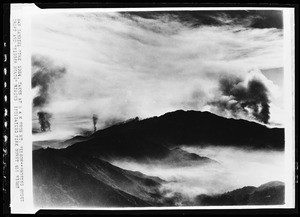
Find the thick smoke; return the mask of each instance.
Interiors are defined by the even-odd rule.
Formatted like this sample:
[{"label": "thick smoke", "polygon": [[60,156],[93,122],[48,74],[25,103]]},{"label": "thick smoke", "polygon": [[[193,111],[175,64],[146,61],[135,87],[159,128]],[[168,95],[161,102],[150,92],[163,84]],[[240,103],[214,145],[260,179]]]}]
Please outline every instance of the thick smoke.
[{"label": "thick smoke", "polygon": [[37,113],[41,129],[41,132],[44,132],[48,130],[51,130],[51,127],[50,120],[52,116],[52,115],[46,112],[43,112],[41,111]]},{"label": "thick smoke", "polygon": [[93,114],[92,121],[93,119],[94,131],[95,133],[97,129],[97,128],[96,124],[97,126],[98,116],[95,114]]},{"label": "thick smoke", "polygon": [[213,100],[208,103],[209,105],[214,107],[220,113],[225,113],[229,114],[234,117],[238,117],[245,116],[266,124],[269,122],[270,114],[270,108],[269,104],[270,102],[268,90],[262,81],[257,78],[253,78],[247,81],[243,81],[240,77],[228,76],[223,78],[219,82],[219,89],[221,92],[222,96],[218,99]]},{"label": "thick smoke", "polygon": [[33,102],[33,106],[36,107],[42,107],[49,103],[50,97],[50,95],[49,90],[51,86],[55,81],[56,80],[61,78],[66,72],[66,68],[64,67],[54,65],[54,63],[50,60],[44,57],[38,56],[33,56],[32,59],[32,68],[33,72],[32,81],[32,88],[38,88],[38,92],[37,96],[34,97]]},{"label": "thick smoke", "polygon": [[50,119],[53,115],[49,113],[42,110],[44,106],[49,103],[50,99],[50,95],[49,90],[51,86],[56,80],[61,78],[66,72],[66,67],[57,66],[50,60],[44,57],[40,56],[32,56],[32,74],[33,72],[32,81],[32,88],[38,88],[37,96],[33,97],[33,107],[40,110],[37,114],[39,120],[41,132],[44,132],[51,129]]}]

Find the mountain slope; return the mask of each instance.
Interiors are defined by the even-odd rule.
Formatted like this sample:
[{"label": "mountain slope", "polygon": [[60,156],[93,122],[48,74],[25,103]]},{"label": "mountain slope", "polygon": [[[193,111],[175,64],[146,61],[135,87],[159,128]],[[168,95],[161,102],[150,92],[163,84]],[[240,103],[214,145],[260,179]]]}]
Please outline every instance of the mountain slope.
[{"label": "mountain slope", "polygon": [[58,149],[65,148],[76,143],[78,143],[84,141],[89,140],[89,136],[82,136],[78,135],[70,139],[62,141],[60,140],[52,140],[34,141],[33,144],[33,150],[37,150],[41,148],[53,148]]},{"label": "mountain slope", "polygon": [[[141,173],[122,169],[109,163],[110,160],[117,160],[122,158],[154,164],[158,163],[176,167],[189,166],[199,164],[218,163],[212,159],[187,152],[179,148],[180,145],[212,145],[235,146],[243,148],[248,147],[259,149],[271,149],[282,150],[284,146],[284,129],[270,129],[264,126],[251,122],[224,118],[206,112],[186,111],[177,111],[160,116],[140,121],[136,119],[132,121],[120,124],[98,131],[90,136],[84,137],[77,137],[66,142],[73,145],[63,149],[41,149],[33,151],[33,167],[34,197],[36,205],[45,206],[68,207],[140,207],[174,205],[176,198],[169,198],[161,192],[161,188],[165,181],[157,177],[147,176]],[[281,185],[272,184],[262,185],[260,188],[250,187],[216,197],[212,196],[199,196],[199,204],[214,204],[221,200],[221,205],[233,204],[239,201],[246,204],[277,203],[275,199],[269,200],[269,194],[280,197],[280,191]]]},{"label": "mountain slope", "polygon": [[225,205],[280,205],[284,204],[284,191],[285,187],[283,182],[276,181],[270,182],[262,185],[258,187],[249,186],[234,190],[223,194],[215,195],[199,195],[196,199],[196,205],[210,206]]},{"label": "mountain slope", "polygon": [[174,112],[168,113],[159,117],[155,117],[139,121],[136,120],[129,122],[113,126],[103,130],[98,131],[91,136],[90,139],[73,145],[67,148],[66,151],[75,154],[88,154],[97,155],[108,159],[118,157],[130,157],[139,160],[147,158],[159,159],[166,158],[170,152],[170,148],[176,147],[180,145],[207,145],[234,146],[244,148],[246,147],[258,149],[265,149],[284,150],[284,129],[276,128],[271,129],[259,124],[242,120],[228,119],[217,116],[208,112],[186,111],[179,110]]},{"label": "mountain slope", "polygon": [[160,204],[161,196],[159,192],[159,188],[164,181],[156,177],[147,176],[140,173],[121,169],[110,164],[100,159],[83,157],[79,158],[63,153],[59,150],[49,149],[41,149],[33,152],[33,175],[35,203],[45,206],[57,206],[61,207],[68,206],[122,206],[151,206]]}]

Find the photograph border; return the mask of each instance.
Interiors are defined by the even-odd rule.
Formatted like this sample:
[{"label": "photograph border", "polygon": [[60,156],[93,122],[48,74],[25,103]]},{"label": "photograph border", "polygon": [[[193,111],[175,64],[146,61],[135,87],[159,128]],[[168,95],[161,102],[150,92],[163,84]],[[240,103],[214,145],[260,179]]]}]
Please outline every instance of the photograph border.
[{"label": "photograph border", "polygon": [[[182,215],[189,214],[251,214],[294,214],[298,213],[298,118],[298,101],[299,87],[298,78],[299,64],[298,60],[299,56],[299,5],[293,4],[276,4],[264,3],[260,4],[250,3],[232,3],[221,5],[222,3],[217,4],[215,3],[147,3],[77,3],[37,3],[36,5],[41,8],[91,8],[130,8],[163,7],[245,7],[289,7],[295,9],[295,88],[295,159],[296,169],[295,174],[296,178],[295,193],[295,209],[284,208],[282,209],[232,209],[197,209],[187,210],[183,209],[169,210],[144,210],[124,210],[54,210],[39,210],[36,214],[116,214],[147,214],[151,215],[162,214],[178,214]],[[9,185],[10,179],[10,150],[9,146],[10,142],[10,135],[9,131],[10,127],[10,123],[9,119],[10,115],[10,109],[8,109],[8,119],[4,114],[5,121],[9,122],[5,127],[3,124],[3,134],[7,136],[6,142],[4,142],[3,153],[3,185],[4,193],[3,195],[5,207],[3,204],[4,211],[9,211],[9,203],[7,203],[7,198],[10,194],[10,189]],[[4,108],[10,108],[9,104],[10,100],[9,92],[10,88],[9,81],[10,81],[9,74],[3,74],[4,81],[8,81],[6,88],[3,87],[4,96],[7,96],[7,101],[4,100]],[[3,41],[7,45],[2,49],[9,54],[9,33],[10,27],[8,23],[4,22],[3,29],[5,33],[3,36]],[[10,71],[9,66],[10,58],[8,54],[6,59],[8,64],[3,63],[3,68],[6,68],[8,72]],[[4,13],[4,21],[10,20],[8,14]],[[7,6],[9,9],[9,5],[5,5],[3,11],[7,11]]]}]

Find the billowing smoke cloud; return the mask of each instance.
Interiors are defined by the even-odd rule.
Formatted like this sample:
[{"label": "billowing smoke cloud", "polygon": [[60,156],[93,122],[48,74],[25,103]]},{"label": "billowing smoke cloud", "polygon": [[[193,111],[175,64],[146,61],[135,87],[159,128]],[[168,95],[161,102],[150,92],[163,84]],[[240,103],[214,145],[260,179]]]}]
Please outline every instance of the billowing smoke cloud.
[{"label": "billowing smoke cloud", "polygon": [[51,130],[51,127],[50,120],[52,116],[50,113],[40,111],[40,112],[37,113],[40,125],[41,132],[44,132],[48,130]]},{"label": "billowing smoke cloud", "polygon": [[64,67],[54,65],[54,63],[50,60],[44,57],[40,56],[32,56],[32,68],[33,72],[32,81],[32,88],[38,88],[38,92],[37,96],[34,97],[33,102],[33,106],[36,107],[42,107],[49,103],[50,98],[50,94],[49,91],[50,87],[55,81],[56,80],[62,77],[66,72],[66,68]]},{"label": "billowing smoke cloud", "polygon": [[51,60],[47,58],[42,56],[38,56],[34,55],[32,58],[32,88],[38,88],[37,95],[34,96],[33,101],[33,108],[40,110],[37,114],[40,126],[41,132],[50,131],[51,127],[50,121],[52,114],[45,111],[44,106],[50,102],[50,89],[51,85],[56,81],[54,80],[60,79],[66,72],[66,68],[61,66],[56,66]]},{"label": "billowing smoke cloud", "polygon": [[219,82],[219,89],[222,96],[207,103],[215,108],[218,113],[228,113],[234,117],[245,117],[256,120],[263,123],[267,124],[269,122],[270,114],[270,108],[269,104],[270,102],[268,89],[266,85],[259,78],[253,77],[248,80],[244,80],[241,78],[232,75],[221,78]]}]

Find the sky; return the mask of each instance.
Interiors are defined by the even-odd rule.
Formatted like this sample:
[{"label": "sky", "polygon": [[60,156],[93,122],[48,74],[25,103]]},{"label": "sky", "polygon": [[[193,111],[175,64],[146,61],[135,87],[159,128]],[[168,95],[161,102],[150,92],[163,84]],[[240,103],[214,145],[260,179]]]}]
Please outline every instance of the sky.
[{"label": "sky", "polygon": [[[199,11],[95,12],[43,13],[34,16],[32,20],[32,40],[33,112],[44,111],[51,113],[53,121],[66,120],[77,120],[81,119],[91,120],[92,114],[97,114],[99,127],[105,127],[107,123],[136,117],[145,118],[159,115],[180,109],[186,110],[209,111],[227,118],[240,118],[257,122],[271,126],[282,126],[284,114],[283,101],[283,34],[282,15],[280,11],[244,11]],[[85,127],[90,127],[88,120]]]}]

